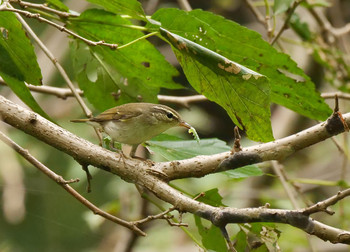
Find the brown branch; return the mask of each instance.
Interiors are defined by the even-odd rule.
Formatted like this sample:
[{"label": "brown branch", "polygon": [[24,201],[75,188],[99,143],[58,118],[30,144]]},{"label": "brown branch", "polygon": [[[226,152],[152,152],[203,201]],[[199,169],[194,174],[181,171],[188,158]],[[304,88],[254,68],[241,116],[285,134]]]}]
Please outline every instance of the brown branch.
[{"label": "brown branch", "polygon": [[13,8],[12,6],[3,4],[0,8],[0,11],[7,11],[17,13],[22,15],[28,18],[33,18],[38,20],[38,21],[46,23],[58,29],[59,31],[64,32],[72,36],[77,39],[81,40],[87,44],[91,46],[95,46],[100,45],[106,46],[112,49],[115,49],[119,46],[116,44],[106,43],[103,41],[92,41],[81,36],[68,29],[63,26],[56,24],[56,23],[49,20],[40,16],[40,14],[34,14],[30,12]]},{"label": "brown branch", "polygon": [[[250,164],[259,163],[264,161],[277,160],[282,160],[300,150],[325,140],[333,136],[346,131],[346,125],[350,123],[350,112],[342,116],[340,113],[334,113],[328,120],[296,134],[277,140],[257,146],[249,147],[244,149],[240,152],[236,153],[225,160],[219,165],[218,170],[222,171],[239,167]],[[171,179],[173,177],[167,172],[165,172]]]},{"label": "brown branch", "polygon": [[192,103],[208,101],[208,100],[204,95],[200,95],[182,96],[174,96],[162,95],[158,95],[158,100],[163,103],[166,102],[177,104],[181,105],[188,108],[190,103]]},{"label": "brown branch", "polygon": [[289,199],[292,204],[293,208],[296,209],[300,208],[299,204],[297,200],[294,192],[288,183],[283,173],[283,167],[280,163],[276,161],[272,161],[271,164],[272,164],[272,168],[274,172],[278,177]]},{"label": "brown branch", "polygon": [[251,1],[252,0],[244,0],[246,4],[252,12],[256,18],[259,22],[266,26],[266,21],[264,17],[257,9],[253,4]]},{"label": "brown branch", "polygon": [[[40,86],[30,85],[32,84],[26,84],[29,90],[40,93],[46,94],[53,95],[57,97],[62,99],[66,99],[69,97],[74,97],[74,95],[70,89],[68,88],[61,88],[48,86],[44,85]],[[79,89],[76,89],[76,92],[81,96],[83,96],[83,91]],[[7,85],[1,77],[0,79],[0,85],[2,85],[7,86]]]},{"label": "brown branch", "polygon": [[99,215],[111,221],[128,228],[139,235],[145,236],[146,234],[141,230],[135,224],[116,217],[100,209],[93,204],[85,198],[70,186],[68,184],[79,181],[78,179],[68,180],[64,180],[63,178],[52,171],[31,155],[28,151],[24,149],[13,141],[0,131],[0,140],[1,140],[13,149],[35,167],[37,168],[51,179],[61,186],[65,190],[81,203],[91,210],[95,214]]},{"label": "brown branch", "polygon": [[339,37],[345,35],[345,34],[350,32],[350,23],[349,23],[342,27],[338,28],[332,26],[332,25],[323,14],[318,12],[313,8],[307,8],[310,13],[314,18],[317,23],[321,28],[322,30],[327,32],[336,37]]},{"label": "brown branch", "polygon": [[54,14],[58,16],[63,18],[72,17],[76,17],[79,15],[77,14],[66,12],[61,11],[48,7],[47,4],[40,4],[32,3],[24,1],[18,0],[10,0],[9,2],[17,3],[23,8],[33,8],[43,10]]},{"label": "brown branch", "polygon": [[284,23],[277,34],[273,39],[271,43],[272,46],[276,41],[277,41],[284,31],[288,28],[289,22],[295,10],[299,5],[299,4],[303,2],[305,0],[295,0],[293,4],[288,11],[288,13],[287,18],[286,18]]},{"label": "brown branch", "polygon": [[333,99],[337,96],[339,99],[343,99],[350,100],[350,94],[342,92],[341,92],[337,91],[339,92],[334,92],[322,93],[321,96],[322,97],[325,99]]},{"label": "brown branch", "polygon": [[311,206],[304,209],[303,212],[303,213],[307,215],[311,215],[311,214],[324,211],[330,214],[334,214],[334,212],[329,212],[331,211],[327,210],[328,207],[335,204],[346,197],[350,196],[350,188],[343,191],[340,191],[335,195],[323,201],[317,203]]},{"label": "brown branch", "polygon": [[93,114],[91,112],[82,99],[78,93],[77,93],[75,88],[72,82],[68,76],[64,69],[51,52],[39,38],[36,34],[24,20],[17,12],[16,14],[17,19],[18,19],[21,23],[23,27],[39,46],[47,56],[52,62],[57,69],[60,74],[66,82],[68,86],[71,90],[78,102],[82,108],[87,117],[89,117]]},{"label": "brown branch", "polygon": [[[226,157],[230,156],[229,152],[207,156],[203,156],[186,160],[151,164],[142,160],[125,158],[125,162],[119,162],[120,155],[102,148],[80,138],[27,109],[23,108],[0,96],[0,116],[3,121],[66,153],[81,162],[89,163],[94,166],[119,176],[124,180],[145,187],[160,199],[172,204],[179,212],[189,212],[211,221],[215,225],[221,227],[231,223],[271,222],[288,224],[298,228],[309,234],[314,235],[324,240],[328,240],[333,243],[341,243],[350,244],[350,232],[326,225],[315,220],[306,215],[303,210],[287,210],[263,208],[244,208],[240,209],[229,207],[214,207],[190,198],[173,188],[166,182],[146,170],[170,171],[175,166],[177,173],[189,175],[187,164],[195,174],[202,170],[215,172],[217,166]],[[308,137],[302,136],[307,143],[321,141],[326,138],[324,132],[329,136],[343,131],[343,125],[338,118],[331,117],[328,121],[309,129]],[[262,152],[266,151],[266,145],[250,146],[251,150]],[[283,156],[294,151],[283,150],[284,146],[279,141],[278,145],[282,148]],[[345,122],[350,122],[350,113],[343,115]],[[289,142],[294,142],[291,137],[285,144],[291,149]],[[237,153],[245,153],[248,148]],[[274,149],[275,155],[280,151]],[[320,130],[320,134],[314,130]],[[295,134],[292,138],[298,138]],[[269,153],[270,157],[275,156]],[[339,195],[336,201],[340,200]],[[276,146],[271,142],[270,145]]]}]

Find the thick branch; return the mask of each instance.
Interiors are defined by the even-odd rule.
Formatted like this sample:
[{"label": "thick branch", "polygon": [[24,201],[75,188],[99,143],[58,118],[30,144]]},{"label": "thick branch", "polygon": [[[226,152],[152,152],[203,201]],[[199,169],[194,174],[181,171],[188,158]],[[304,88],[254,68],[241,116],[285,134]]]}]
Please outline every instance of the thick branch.
[{"label": "thick branch", "polygon": [[[350,244],[350,232],[331,227],[316,221],[307,216],[302,210],[286,210],[262,208],[251,208],[239,209],[227,207],[223,208],[215,207],[199,202],[184,195],[180,192],[169,186],[166,182],[155,176],[156,172],[150,172],[150,170],[155,169],[159,171],[169,171],[175,167],[181,173],[190,168],[195,171],[194,174],[200,174],[198,171],[204,168],[207,172],[211,170],[215,173],[217,165],[225,158],[229,156],[229,153],[225,153],[181,161],[158,163],[154,164],[136,159],[123,158],[118,154],[104,149],[76,136],[32,112],[17,105],[1,96],[0,97],[0,116],[3,121],[25,132],[66,153],[76,159],[81,163],[91,164],[97,167],[118,175],[125,180],[143,186],[152,192],[160,199],[172,204],[174,208],[182,212],[189,212],[200,216],[211,221],[217,226],[222,227],[230,223],[261,222],[273,222],[289,224],[305,231],[310,234],[315,235],[324,240],[328,240],[334,243],[345,243]],[[326,122],[316,126],[322,130],[326,126],[328,135],[333,132],[341,133],[340,127],[330,128],[334,124]],[[247,148],[248,150],[272,151],[262,146]],[[310,135],[314,135],[311,139],[317,138],[321,142],[318,132],[310,133]],[[345,114],[344,118],[350,121],[350,114]],[[202,163],[198,161],[205,158],[207,161]],[[274,142],[268,145],[275,146]],[[241,152],[247,152],[247,150],[242,150]],[[332,118],[329,121],[337,120]],[[275,155],[278,150],[274,150]],[[305,135],[304,140],[308,139]],[[293,139],[288,140],[293,142]]]}]

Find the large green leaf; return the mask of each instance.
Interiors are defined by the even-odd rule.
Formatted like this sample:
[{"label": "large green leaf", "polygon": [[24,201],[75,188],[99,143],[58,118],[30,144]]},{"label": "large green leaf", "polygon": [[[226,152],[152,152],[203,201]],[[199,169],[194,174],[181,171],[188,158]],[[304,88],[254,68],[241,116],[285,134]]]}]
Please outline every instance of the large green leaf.
[{"label": "large green leaf", "polygon": [[[90,46],[84,49],[80,46],[71,48],[74,49],[85,50],[86,57],[73,59],[78,67],[78,81],[80,86],[87,90],[92,94],[98,89],[100,99],[95,98],[94,103],[97,107],[104,102],[104,98],[110,101],[112,97],[111,92],[117,93],[121,89],[121,95],[128,101],[139,101],[156,102],[156,97],[161,87],[172,89],[183,87],[174,82],[172,77],[178,74],[177,70],[169,64],[154,46],[145,39],[121,49],[112,50],[104,46]],[[142,32],[130,28],[131,22],[115,14],[101,10],[92,9],[81,14],[79,18],[72,19],[67,27],[87,38],[96,41],[103,40],[109,43],[115,43],[122,45],[134,40],[144,35]],[[97,76],[95,81],[91,81],[91,75]],[[85,82],[86,79],[90,79],[91,84]],[[83,67],[89,67],[89,69],[83,69]],[[85,78],[82,74],[86,74]]]},{"label": "large green leaf", "polygon": [[271,88],[271,101],[284,106],[310,118],[322,120],[326,118],[331,114],[331,110],[320,96],[311,80],[297,65],[288,55],[279,52],[261,38],[261,35],[238,24],[222,17],[202,10],[195,10],[188,12],[176,9],[160,9],[151,18],[160,22],[160,24],[148,25],[158,30],[159,25],[169,31],[192,41],[227,58],[259,73],[268,77]]},{"label": "large green leaf", "polygon": [[199,93],[203,94],[209,99],[216,102],[226,109],[232,120],[239,126],[245,130],[250,139],[258,141],[269,141],[273,139],[270,121],[270,107],[269,86],[266,78],[260,74],[255,72],[196,43],[160,28],[162,36],[166,39],[176,48],[175,53],[190,83]]},{"label": "large green leaf", "polygon": [[0,75],[16,95],[34,111],[49,119],[49,117],[41,108],[34,99],[26,85],[25,82],[35,85],[41,85],[42,76],[41,71],[37,63],[33,47],[25,33],[22,29],[21,25],[13,13],[7,12],[0,12]]},{"label": "large green leaf", "polygon": [[0,72],[6,74],[19,80],[24,81],[33,85],[41,85],[42,78],[41,71],[36,60],[36,56],[33,47],[25,33],[22,29],[20,22],[16,18],[14,13],[6,12],[0,12],[0,27],[1,31],[0,38]]},{"label": "large green leaf", "polygon": [[84,91],[84,95],[94,107],[101,111],[103,111],[109,108],[126,103],[137,101],[137,94],[143,94],[143,99],[150,102],[157,102],[156,96],[158,89],[149,87],[146,91],[143,86],[131,81],[132,85],[125,85],[127,79],[122,76],[111,66],[104,62],[103,57],[92,51],[89,48],[86,44],[80,41],[71,41],[71,55],[73,63],[73,67],[79,87]]},{"label": "large green leaf", "polygon": [[141,3],[136,0],[87,0],[92,3],[97,4],[105,8],[105,10],[118,14],[130,15],[131,16],[135,18],[139,18],[143,19],[145,18],[145,14],[141,5]]}]

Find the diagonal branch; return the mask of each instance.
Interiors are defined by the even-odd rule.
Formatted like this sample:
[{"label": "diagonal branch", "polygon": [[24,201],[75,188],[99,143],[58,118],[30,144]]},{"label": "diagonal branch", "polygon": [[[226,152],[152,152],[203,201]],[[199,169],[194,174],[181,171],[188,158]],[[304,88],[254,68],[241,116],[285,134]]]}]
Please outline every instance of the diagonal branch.
[{"label": "diagonal branch", "polygon": [[[104,149],[76,136],[60,127],[50,122],[39,115],[17,105],[1,96],[0,97],[0,117],[6,123],[11,125],[64,152],[83,163],[87,163],[119,176],[125,180],[142,186],[149,190],[160,199],[172,204],[179,212],[189,212],[211,221],[216,226],[223,227],[230,223],[271,222],[288,224],[318,237],[323,240],[338,243],[350,244],[350,232],[326,225],[311,218],[303,210],[288,210],[263,208],[244,208],[240,209],[229,207],[214,207],[190,198],[173,188],[166,182],[155,176],[150,170],[170,171],[172,166],[176,166],[178,173],[188,174],[186,166],[190,165],[195,174],[200,174],[199,170],[203,169],[209,171],[216,172],[219,164],[226,158],[230,156],[229,152],[186,160],[153,164],[149,162],[136,159],[124,158],[124,162],[120,162],[120,155]],[[328,121],[309,129],[317,127],[321,132],[325,131],[328,134],[310,131],[309,138],[304,135],[304,140],[310,143],[310,139],[315,143],[343,131],[343,125],[337,117],[333,116]],[[247,149],[256,151],[258,153],[266,151],[271,152],[263,144],[243,150],[237,153],[246,153]],[[345,122],[350,121],[350,113],[343,115]],[[285,151],[281,145],[283,156],[293,153],[293,151]],[[274,155],[269,154],[270,157],[278,156],[279,149],[274,149]],[[288,141],[294,142],[292,137]],[[275,146],[273,142],[268,145]]]},{"label": "diagonal branch", "polygon": [[55,173],[31,155],[28,151],[24,149],[9,138],[5,134],[0,131],[0,140],[4,142],[18,153],[30,163],[54,181],[75,198],[81,203],[91,210],[95,214],[99,215],[111,221],[121,225],[128,228],[134,232],[139,235],[145,236],[146,234],[135,225],[136,223],[126,221],[122,219],[116,217],[100,209],[85,198],[70,186],[69,184],[74,182],[78,182],[78,179],[68,181],[63,179],[63,178]]},{"label": "diagonal branch", "polygon": [[78,15],[78,14],[71,13],[69,12],[65,12],[54,9],[47,6],[47,4],[38,4],[24,1],[18,0],[10,0],[10,2],[17,3],[23,8],[33,8],[43,10],[54,14],[62,18],[73,17],[79,16]]},{"label": "diagonal branch", "polygon": [[106,46],[112,49],[114,49],[118,48],[118,45],[116,44],[107,43],[103,41],[92,41],[87,39],[60,25],[56,24],[56,23],[49,20],[40,16],[40,14],[34,14],[30,12],[14,8],[10,5],[7,6],[4,4],[0,6],[0,11],[7,11],[12,12],[23,15],[24,16],[28,18],[32,18],[36,19],[41,22],[46,23],[58,29],[59,31],[64,32],[72,36],[77,39],[81,40],[90,46],[94,46],[101,45]]}]

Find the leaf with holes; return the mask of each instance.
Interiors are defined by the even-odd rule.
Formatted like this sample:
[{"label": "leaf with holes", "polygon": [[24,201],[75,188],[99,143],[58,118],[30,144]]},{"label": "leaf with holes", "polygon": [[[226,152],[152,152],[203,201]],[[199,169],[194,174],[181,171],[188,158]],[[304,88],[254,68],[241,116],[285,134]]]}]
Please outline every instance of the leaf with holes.
[{"label": "leaf with holes", "polygon": [[[169,64],[154,46],[146,40],[141,40],[122,49],[113,50],[104,46],[89,46],[82,49],[82,44],[74,49],[85,50],[87,56],[82,58],[77,57],[73,58],[80,71],[78,74],[86,74],[77,78],[80,86],[84,86],[85,90],[90,89],[90,93],[99,88],[100,101],[94,100],[95,104],[102,103],[104,98],[110,101],[115,98],[115,94],[120,92],[127,102],[133,101],[156,102],[158,93],[160,88],[177,89],[183,87],[174,82],[172,78],[178,74],[177,70]],[[132,24],[129,20],[123,18],[117,15],[103,10],[91,9],[81,14],[79,18],[73,18],[68,27],[86,38],[96,41],[104,40],[108,43],[116,43],[120,45],[126,44],[145,35],[141,32],[130,28]],[[85,83],[85,79],[94,80],[89,84]],[[84,69],[84,67],[95,66]],[[94,74],[95,78],[91,78]],[[103,80],[107,80],[106,84]],[[90,101],[93,100],[90,96]]]},{"label": "leaf with holes", "polygon": [[195,10],[188,12],[176,9],[161,9],[154,14],[148,25],[151,29],[158,30],[160,26],[167,30],[219,54],[228,59],[246,67],[267,77],[269,81],[271,90],[271,101],[286,107],[305,116],[315,119],[321,120],[325,119],[333,112],[320,96],[320,94],[315,90],[315,86],[308,76],[297,65],[288,55],[279,52],[267,42],[262,39],[260,34],[234,22],[212,13],[200,10]]},{"label": "leaf with holes", "polygon": [[257,141],[269,141],[273,139],[270,121],[270,107],[269,85],[267,80],[264,76],[241,65],[223,56],[200,45],[166,30],[160,27],[161,35],[170,42],[175,49],[175,53],[190,83],[199,93],[203,94],[210,100],[214,101],[224,107],[232,119],[239,127],[244,129],[250,139]]}]

